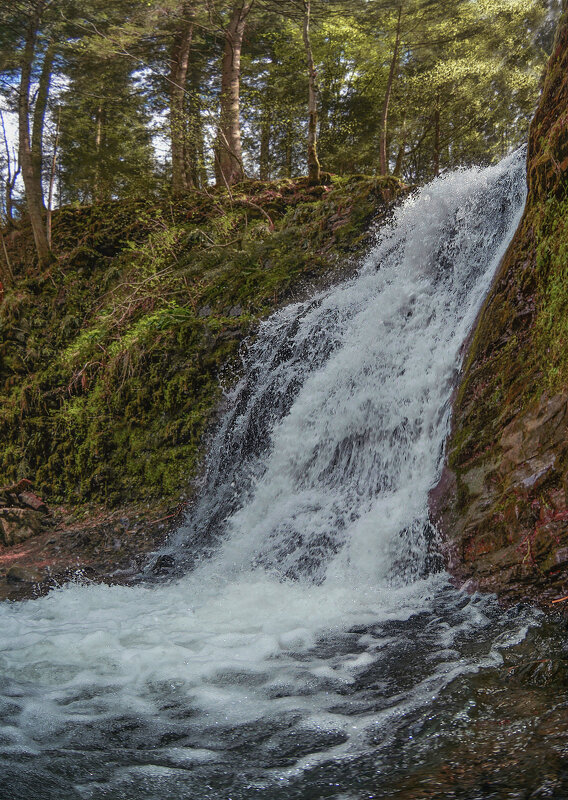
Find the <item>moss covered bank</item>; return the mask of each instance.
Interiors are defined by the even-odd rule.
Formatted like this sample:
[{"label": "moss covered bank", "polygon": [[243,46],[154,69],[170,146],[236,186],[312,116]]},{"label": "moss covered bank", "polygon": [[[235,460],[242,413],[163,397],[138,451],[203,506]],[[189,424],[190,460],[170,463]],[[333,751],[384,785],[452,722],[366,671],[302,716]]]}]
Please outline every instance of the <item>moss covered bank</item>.
[{"label": "moss covered bank", "polygon": [[256,322],[284,302],[345,272],[352,256],[364,246],[370,221],[381,219],[403,187],[395,178],[330,178],[327,185],[310,187],[306,179],[264,183],[248,181],[228,191],[192,192],[175,201],[142,200],[64,209],[54,215],[53,238],[57,262],[45,273],[35,267],[32,238],[27,227],[5,233],[10,270],[3,264],[0,318],[0,486],[28,477],[48,503],[117,505],[137,501],[175,500],[184,494],[199,467],[205,431],[212,422],[221,394],[221,381],[231,382],[241,339],[253,332]]},{"label": "moss covered bank", "polygon": [[440,486],[433,494],[433,508],[446,536],[449,565],[458,578],[475,587],[495,591],[510,600],[529,598],[549,607],[568,594],[568,8],[565,2],[537,113],[531,126],[528,155],[528,200],[523,219],[505,257],[474,332],[454,407],[453,430],[448,443],[448,466]]}]

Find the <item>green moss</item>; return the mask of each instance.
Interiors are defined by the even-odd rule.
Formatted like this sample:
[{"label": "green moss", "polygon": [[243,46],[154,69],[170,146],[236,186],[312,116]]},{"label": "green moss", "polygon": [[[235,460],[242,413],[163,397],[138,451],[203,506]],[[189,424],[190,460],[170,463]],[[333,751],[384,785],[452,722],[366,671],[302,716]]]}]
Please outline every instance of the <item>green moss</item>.
[{"label": "green moss", "polygon": [[538,314],[535,327],[535,341],[540,356],[544,385],[551,391],[555,391],[568,382],[568,201],[552,200],[546,204],[540,227],[540,235],[537,250],[536,266],[542,285],[540,292]]},{"label": "green moss", "polygon": [[306,179],[266,183],[249,181],[234,188],[231,196],[224,190],[193,192],[174,202],[131,201],[65,209],[54,215],[54,246],[59,259],[47,274],[38,274],[30,258],[31,233],[27,230],[11,244],[10,256],[17,275],[17,287],[6,291],[0,310],[0,484],[29,476],[49,501],[113,503],[155,497],[174,497],[184,490],[200,465],[203,438],[221,395],[218,376],[237,356],[239,345],[257,321],[304,286],[322,283],[341,273],[350,254],[363,246],[369,221],[384,213],[403,187],[397,180],[361,177],[335,179],[326,187],[309,187]]}]

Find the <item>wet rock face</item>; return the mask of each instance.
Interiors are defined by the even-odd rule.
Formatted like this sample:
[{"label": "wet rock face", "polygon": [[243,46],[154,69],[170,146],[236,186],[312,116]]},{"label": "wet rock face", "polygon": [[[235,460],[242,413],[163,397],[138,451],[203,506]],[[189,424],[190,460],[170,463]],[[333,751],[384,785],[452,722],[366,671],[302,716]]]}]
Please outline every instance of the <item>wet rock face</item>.
[{"label": "wet rock face", "polygon": [[472,337],[454,407],[452,432],[447,445],[447,465],[441,481],[431,495],[431,513],[444,535],[447,565],[457,580],[472,588],[494,591],[509,600],[531,599],[545,607],[568,608],[568,601],[552,606],[552,601],[568,595],[568,357],[565,321],[568,317],[568,283],[565,276],[568,227],[564,224],[568,206],[568,0],[564,2],[553,52],[549,62],[540,104],[531,126],[527,167],[529,194],[523,219],[504,259]]},{"label": "wet rock face", "polygon": [[512,600],[527,598],[542,601],[544,605],[568,593],[568,505],[567,501],[568,477],[565,466],[568,459],[568,392],[549,398],[545,395],[505,426],[499,440],[486,458],[479,458],[455,471],[447,470],[438,490],[432,496],[432,513],[446,534],[446,555],[449,568],[468,588],[494,591]]},{"label": "wet rock face", "polygon": [[44,502],[31,491],[31,481],[23,480],[18,483],[9,487],[0,488],[0,544],[10,547],[19,544],[24,541],[43,532],[48,521],[49,510]]}]

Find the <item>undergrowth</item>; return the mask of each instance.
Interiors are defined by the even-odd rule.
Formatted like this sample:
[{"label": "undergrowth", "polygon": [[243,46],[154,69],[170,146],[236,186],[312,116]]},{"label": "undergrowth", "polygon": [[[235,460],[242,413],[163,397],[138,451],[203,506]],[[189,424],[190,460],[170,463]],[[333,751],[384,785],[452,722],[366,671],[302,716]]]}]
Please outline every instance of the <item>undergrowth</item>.
[{"label": "undergrowth", "polygon": [[345,271],[346,256],[364,248],[369,222],[383,214],[402,188],[396,180],[356,176],[333,179],[328,186],[309,187],[305,179],[265,183],[247,181],[231,191],[191,192],[176,201],[135,200],[62,210],[54,215],[53,230],[56,263],[45,273],[35,266],[31,234],[25,226],[6,241],[15,282],[4,286],[0,309],[0,486],[27,476],[50,502],[115,503],[155,498],[173,498],[184,492],[199,466],[205,432],[213,418],[221,393],[218,373],[237,356],[242,339],[253,332],[256,322],[295,294]]}]

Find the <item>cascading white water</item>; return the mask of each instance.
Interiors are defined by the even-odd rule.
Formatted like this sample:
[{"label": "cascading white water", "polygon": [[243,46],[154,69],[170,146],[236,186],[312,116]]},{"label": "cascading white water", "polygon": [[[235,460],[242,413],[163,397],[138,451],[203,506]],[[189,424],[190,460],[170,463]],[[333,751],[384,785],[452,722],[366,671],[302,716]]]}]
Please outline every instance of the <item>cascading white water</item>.
[{"label": "cascading white water", "polygon": [[[461,347],[520,216],[525,194],[523,157],[517,154],[494,167],[459,171],[435,181],[402,204],[354,279],[305,303],[288,307],[265,322],[245,356],[245,377],[228,397],[229,410],[212,447],[208,475],[200,501],[170,547],[181,574],[167,582],[130,587],[66,586],[43,599],[0,608],[0,775],[9,776],[11,798],[28,797],[35,780],[47,797],[178,797],[183,789],[195,797],[240,797],[324,760],[349,758],[387,740],[400,719],[434,695],[456,675],[497,660],[503,632],[489,602],[464,597],[449,588],[444,575],[427,575],[429,557],[427,496],[438,477]],[[475,634],[476,650],[467,654],[460,644]],[[421,649],[420,670],[408,662],[415,647]],[[511,629],[511,638],[522,634],[521,622]]]}]

